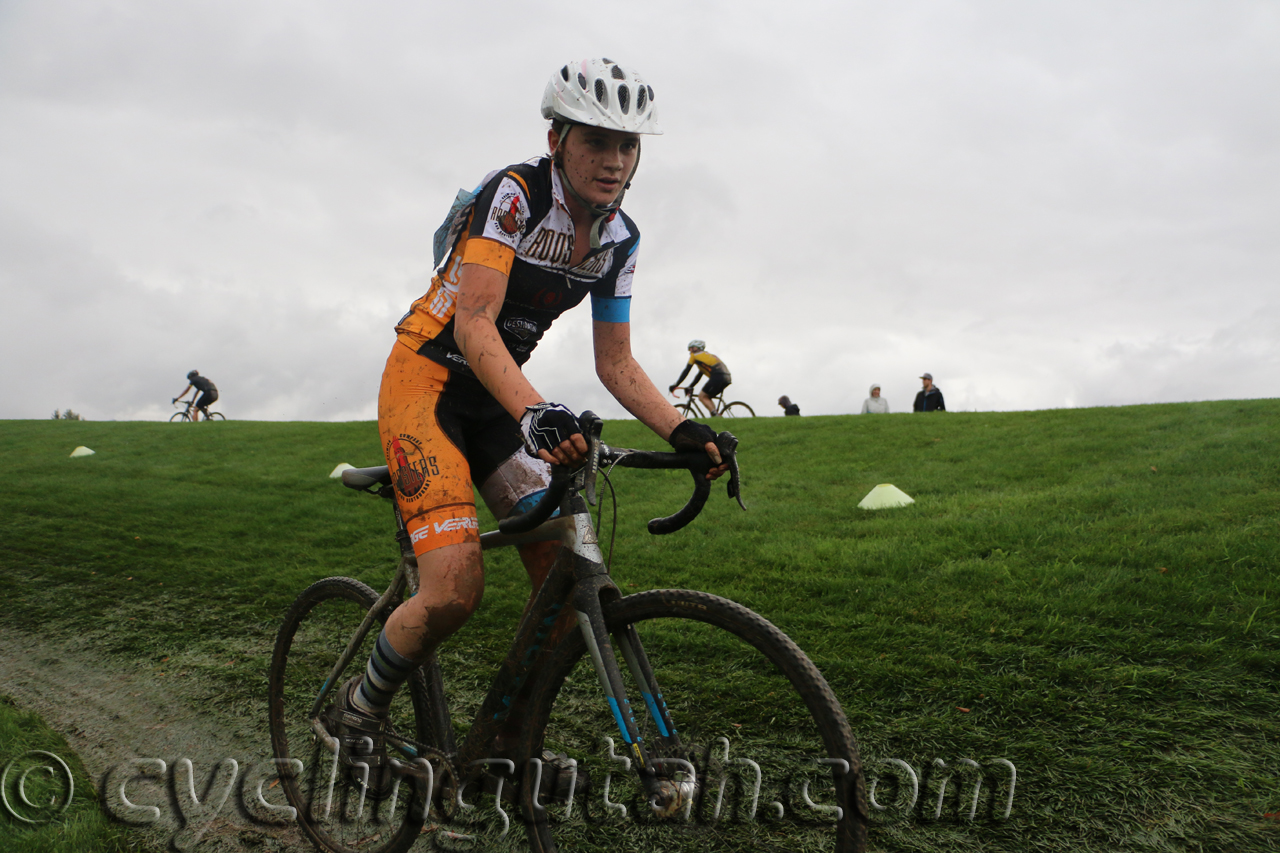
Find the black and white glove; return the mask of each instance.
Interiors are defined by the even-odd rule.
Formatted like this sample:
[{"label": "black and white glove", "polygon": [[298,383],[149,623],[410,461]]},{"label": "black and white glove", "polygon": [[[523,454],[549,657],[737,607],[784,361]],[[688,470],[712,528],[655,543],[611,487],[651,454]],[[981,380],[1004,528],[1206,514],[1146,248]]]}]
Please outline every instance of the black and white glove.
[{"label": "black and white glove", "polygon": [[677,451],[690,451],[705,452],[705,445],[716,441],[716,433],[711,427],[695,421],[686,419],[673,430],[668,439],[669,444]]},{"label": "black and white glove", "polygon": [[538,451],[543,449],[553,454],[561,443],[582,430],[575,415],[563,405],[543,402],[526,408],[520,422],[520,426],[525,448],[529,456],[538,458]]}]

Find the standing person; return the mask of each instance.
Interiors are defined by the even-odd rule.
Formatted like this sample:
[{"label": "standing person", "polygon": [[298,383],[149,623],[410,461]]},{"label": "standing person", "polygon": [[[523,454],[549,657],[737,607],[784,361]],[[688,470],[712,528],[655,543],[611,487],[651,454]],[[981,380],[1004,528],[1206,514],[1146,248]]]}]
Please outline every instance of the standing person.
[{"label": "standing person", "polygon": [[[655,387],[631,354],[629,306],[640,232],[619,206],[639,161],[642,134],[658,134],[652,90],[632,69],[600,58],[569,63],[553,73],[542,98],[541,115],[550,121],[547,155],[491,173],[472,194],[462,192],[441,229],[443,261],[428,290],[402,319],[382,379],[378,410],[379,429],[398,503],[418,561],[420,591],[390,614],[363,673],[341,685],[330,717],[348,773],[359,780],[358,761],[369,764],[368,795],[387,796],[392,784],[382,727],[394,693],[441,642],[460,628],[480,603],[485,581],[472,483],[497,519],[522,512],[537,502],[549,483],[549,464],[582,465],[589,447],[574,413],[564,405],[546,401],[520,370],[553,320],[591,295],[595,370],[607,390],[631,413],[678,450],[704,450],[717,465],[708,475],[711,480],[726,471],[709,426],[684,419]],[[559,547],[555,542],[521,546],[521,557],[535,592],[547,575]]]},{"label": "standing person", "polygon": [[209,419],[208,407],[218,399],[218,390],[212,381],[200,375],[195,369],[186,374],[189,383],[182,393],[171,401],[175,403],[184,398],[188,392],[194,390],[200,392],[197,399],[193,394],[195,411],[193,415],[193,421],[198,421],[202,412],[207,420]]},{"label": "standing person", "polygon": [[881,386],[878,384],[872,384],[869,391],[869,396],[864,402],[860,414],[879,413],[889,413],[889,406],[887,400],[881,396]]},{"label": "standing person", "polygon": [[705,351],[705,341],[697,339],[690,341],[687,348],[690,354],[689,360],[676,382],[669,387],[669,392],[674,393],[691,369],[696,366],[698,371],[685,394],[692,394],[698,383],[703,377],[707,377],[707,382],[698,394],[698,398],[710,414],[714,416],[718,413],[714,398],[720,395],[728,385],[732,384],[732,377],[726,364],[715,355]]},{"label": "standing person", "polygon": [[920,377],[922,381],[922,389],[917,395],[914,402],[914,412],[945,411],[945,405],[942,393],[933,383],[932,375],[927,372]]},{"label": "standing person", "polygon": [[778,405],[784,409],[784,416],[799,416],[800,412],[799,405],[792,403],[788,395],[783,395],[778,400]]}]

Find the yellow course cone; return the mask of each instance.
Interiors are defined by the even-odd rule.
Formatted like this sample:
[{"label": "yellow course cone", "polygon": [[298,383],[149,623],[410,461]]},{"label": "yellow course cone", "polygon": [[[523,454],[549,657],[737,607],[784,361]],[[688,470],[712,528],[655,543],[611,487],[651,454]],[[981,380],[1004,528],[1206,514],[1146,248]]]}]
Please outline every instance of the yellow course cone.
[{"label": "yellow course cone", "polygon": [[905,506],[915,503],[913,499],[892,484],[879,484],[870,491],[857,506],[863,509],[872,510]]},{"label": "yellow course cone", "polygon": [[354,466],[344,462],[338,464],[329,475],[330,479],[340,478],[343,471],[354,468]]},{"label": "yellow course cone", "polygon": [[74,449],[70,455],[70,458],[84,457],[87,456],[94,455],[96,452],[84,446],[79,446]]}]

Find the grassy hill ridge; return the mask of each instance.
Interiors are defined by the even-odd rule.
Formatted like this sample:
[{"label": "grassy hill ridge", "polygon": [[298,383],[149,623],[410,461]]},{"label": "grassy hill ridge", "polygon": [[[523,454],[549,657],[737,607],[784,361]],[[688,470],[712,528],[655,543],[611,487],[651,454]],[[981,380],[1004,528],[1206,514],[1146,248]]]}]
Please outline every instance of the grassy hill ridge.
[{"label": "grassy hill ridge", "polygon": [[[936,758],[1008,759],[1018,766],[1019,786],[1010,820],[967,823],[952,800],[938,821],[929,809],[877,814],[876,844],[884,850],[1262,850],[1279,848],[1280,770],[1280,582],[1280,461],[1274,456],[1280,401],[1264,400],[1014,413],[770,418],[725,423],[741,438],[747,514],[716,491],[702,519],[678,535],[653,539],[643,521],[680,507],[688,492],[684,477],[662,472],[620,472],[615,577],[624,590],[688,585],[739,600],[781,625],[814,658],[840,696],[868,758],[902,758],[920,771]],[[0,619],[31,631],[85,631],[105,653],[152,666],[164,656],[217,687],[219,713],[262,719],[266,657],[278,617],[299,589],[318,577],[342,573],[385,584],[393,551],[389,509],[326,478],[336,463],[378,464],[380,455],[374,424],[263,423],[180,424],[0,421],[0,460],[8,482],[0,494],[0,570],[7,581]],[[462,674],[498,657],[528,590],[512,554],[491,559],[485,604],[451,649],[449,665]],[[911,508],[873,513],[856,510],[858,499],[879,482],[892,482],[917,499]],[[610,422],[604,436],[610,444],[656,448],[660,443],[635,422]],[[80,443],[98,451],[92,458],[66,458]]]}]

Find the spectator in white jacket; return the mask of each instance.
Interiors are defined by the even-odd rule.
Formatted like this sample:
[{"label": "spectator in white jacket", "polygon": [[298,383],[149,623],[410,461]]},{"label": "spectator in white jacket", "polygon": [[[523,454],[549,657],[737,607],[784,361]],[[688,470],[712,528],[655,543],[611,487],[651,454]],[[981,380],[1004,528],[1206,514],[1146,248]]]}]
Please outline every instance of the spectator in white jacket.
[{"label": "spectator in white jacket", "polygon": [[880,396],[881,387],[878,383],[870,386],[870,395],[864,402],[860,414],[885,413],[889,413],[889,408],[887,400]]}]

